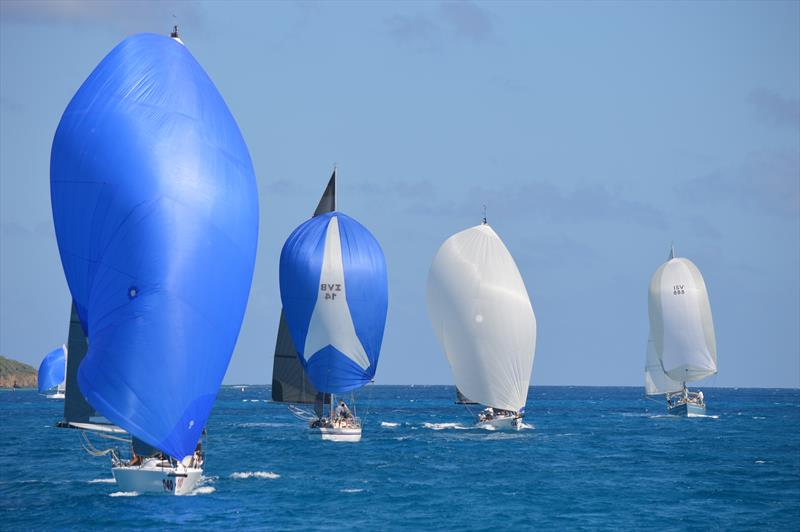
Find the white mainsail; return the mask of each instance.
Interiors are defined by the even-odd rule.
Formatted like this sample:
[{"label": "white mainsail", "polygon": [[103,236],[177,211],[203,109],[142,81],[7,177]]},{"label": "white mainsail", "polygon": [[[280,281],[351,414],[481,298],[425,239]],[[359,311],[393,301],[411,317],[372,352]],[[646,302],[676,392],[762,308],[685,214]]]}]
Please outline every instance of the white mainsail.
[{"label": "white mainsail", "polygon": [[[674,258],[674,250],[671,258],[657,269],[650,282],[649,299],[650,336],[660,369],[667,378],[680,383],[698,380],[717,373],[717,357],[715,336],[709,300],[704,280],[696,266],[687,258]],[[648,354],[648,367],[652,366]],[[668,382],[667,387],[672,389],[672,384]],[[648,378],[646,368],[646,383]]]},{"label": "white mainsail", "polygon": [[674,380],[665,374],[655,348],[655,343],[652,338],[648,338],[645,372],[645,391],[647,395],[659,395],[677,392],[683,388],[682,383]]},{"label": "white mainsail", "polygon": [[428,276],[427,301],[429,316],[436,334],[452,369],[456,385],[465,396],[476,402],[496,408],[513,411],[520,411],[526,403],[534,356],[536,336],[536,322],[531,302],[516,264],[502,241],[489,225],[484,223],[453,235],[440,247],[434,259]]}]

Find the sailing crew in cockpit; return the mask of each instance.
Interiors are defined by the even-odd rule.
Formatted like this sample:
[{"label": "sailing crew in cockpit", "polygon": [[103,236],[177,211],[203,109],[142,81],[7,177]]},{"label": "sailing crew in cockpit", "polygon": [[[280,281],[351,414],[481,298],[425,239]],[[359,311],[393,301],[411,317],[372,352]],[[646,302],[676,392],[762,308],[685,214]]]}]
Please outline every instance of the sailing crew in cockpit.
[{"label": "sailing crew in cockpit", "polygon": [[338,418],[347,419],[351,417],[352,413],[343,400],[339,404],[336,410],[336,415]]}]

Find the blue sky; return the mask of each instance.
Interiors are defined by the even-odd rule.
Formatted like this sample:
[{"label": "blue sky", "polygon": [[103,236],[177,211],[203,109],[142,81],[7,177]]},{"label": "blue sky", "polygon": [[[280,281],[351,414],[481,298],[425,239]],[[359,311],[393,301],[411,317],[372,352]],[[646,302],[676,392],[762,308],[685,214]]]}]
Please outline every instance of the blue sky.
[{"label": "blue sky", "polygon": [[601,3],[483,2],[262,2],[2,2],[0,12],[0,353],[36,365],[47,351],[66,340],[70,299],[55,243],[49,196],[49,154],[54,131],[69,99],[103,56],[125,37],[136,32],[166,33],[177,19],[185,43],[213,79],[237,119],[253,159],[260,189],[261,225],[257,263],[248,309],[226,382],[268,383],[280,306],[277,277],[279,250],[290,232],[310,215],[335,162],[340,165],[339,208],[370,228],[384,248],[389,268],[390,306],[377,383],[452,383],[452,377],[426,317],[425,298],[426,274],[437,248],[448,235],[480,222],[482,207],[517,261],[537,313],[538,337],[532,384],[641,385],[647,332],[647,284],[674,239],[678,254],[694,260],[706,278],[716,327],[720,372],[709,385],[800,387],[800,2]]}]

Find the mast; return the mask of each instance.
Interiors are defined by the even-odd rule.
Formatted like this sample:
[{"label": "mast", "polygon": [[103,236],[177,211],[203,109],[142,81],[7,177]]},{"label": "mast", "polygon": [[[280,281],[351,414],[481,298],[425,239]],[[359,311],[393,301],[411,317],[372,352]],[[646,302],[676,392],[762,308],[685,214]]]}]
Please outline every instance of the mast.
[{"label": "mast", "polygon": [[179,35],[178,26],[174,24],[173,29],[173,30],[170,34],[170,38],[171,38],[179,43],[183,45],[184,44]]}]

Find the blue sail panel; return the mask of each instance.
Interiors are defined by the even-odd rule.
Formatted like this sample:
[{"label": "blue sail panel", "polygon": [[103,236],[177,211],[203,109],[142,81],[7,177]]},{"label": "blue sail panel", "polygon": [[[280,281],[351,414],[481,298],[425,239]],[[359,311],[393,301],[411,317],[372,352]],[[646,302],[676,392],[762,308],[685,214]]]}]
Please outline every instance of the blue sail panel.
[{"label": "blue sail panel", "polygon": [[66,374],[66,357],[64,345],[53,350],[46,355],[40,364],[38,371],[38,392],[42,393],[64,382]]},{"label": "blue sail panel", "polygon": [[252,281],[258,230],[258,195],[251,159],[236,122],[207,74],[182,44],[164,36],[140,33],[123,41],[102,60],[69,103],[58,126],[51,152],[51,199],[59,249],[65,274],[90,347],[78,370],[78,384],[83,395],[98,412],[139,439],[179,459],[192,453],[208,418],[238,336]]},{"label": "blue sail panel", "polygon": [[280,261],[280,290],[286,321],[301,362],[315,387],[324,392],[341,393],[356,389],[370,382],[375,375],[384,332],[388,303],[388,288],[385,258],[378,242],[366,228],[350,217],[337,211],[314,217],[301,225],[290,235],[283,248]]}]

